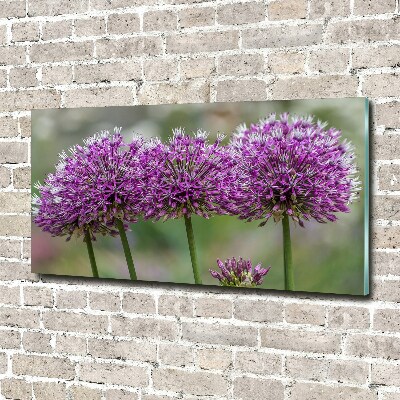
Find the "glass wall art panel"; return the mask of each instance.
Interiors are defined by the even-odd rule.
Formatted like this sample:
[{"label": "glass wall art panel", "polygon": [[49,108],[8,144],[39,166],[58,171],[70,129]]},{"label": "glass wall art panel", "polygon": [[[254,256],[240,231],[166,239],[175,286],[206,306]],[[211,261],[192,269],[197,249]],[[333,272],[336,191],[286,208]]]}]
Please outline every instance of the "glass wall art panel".
[{"label": "glass wall art panel", "polygon": [[368,295],[369,217],[368,101],[364,98],[329,99],[199,104],[185,104],[97,108],[32,110],[32,269],[34,273],[246,288],[360,295]]}]

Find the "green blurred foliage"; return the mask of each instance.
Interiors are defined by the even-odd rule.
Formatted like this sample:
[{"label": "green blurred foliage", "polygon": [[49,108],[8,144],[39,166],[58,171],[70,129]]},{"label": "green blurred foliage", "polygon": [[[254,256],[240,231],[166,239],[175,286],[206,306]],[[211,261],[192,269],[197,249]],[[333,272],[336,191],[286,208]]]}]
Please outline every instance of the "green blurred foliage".
[{"label": "green blurred foliage", "polygon": [[[277,113],[288,112],[301,115],[312,115],[343,131],[343,137],[351,140],[355,146],[358,166],[363,189],[365,185],[366,162],[365,143],[368,136],[365,130],[365,100],[356,98],[339,99],[199,104],[44,110],[32,111],[32,182],[43,181],[46,175],[53,171],[60,152],[78,143],[95,132],[119,127],[128,141],[133,131],[147,137],[159,136],[165,141],[173,128],[182,126],[189,132],[200,128],[210,132],[211,139],[218,133],[225,133],[228,137],[239,124],[255,122],[273,112]],[[351,206],[351,213],[339,215],[339,222],[323,224],[309,221],[304,229],[291,223],[296,290],[302,291],[347,294],[364,294],[364,201],[366,194],[362,189],[360,200]],[[192,218],[204,284],[219,284],[209,275],[208,268],[216,269],[216,258],[241,257],[272,267],[261,287],[271,289],[283,289],[282,226],[271,221],[263,228],[258,228],[258,222],[246,223],[233,217],[219,216],[207,220],[197,217]],[[128,234],[139,279],[149,281],[193,283],[193,278],[183,220],[173,220],[164,222],[139,221]],[[69,243],[63,238],[54,238],[32,226],[32,270],[36,272],[61,275],[90,276],[90,269],[85,246],[81,239],[73,238]],[[101,277],[107,278],[128,279],[129,277],[119,238],[99,237],[94,245],[96,257]]]}]

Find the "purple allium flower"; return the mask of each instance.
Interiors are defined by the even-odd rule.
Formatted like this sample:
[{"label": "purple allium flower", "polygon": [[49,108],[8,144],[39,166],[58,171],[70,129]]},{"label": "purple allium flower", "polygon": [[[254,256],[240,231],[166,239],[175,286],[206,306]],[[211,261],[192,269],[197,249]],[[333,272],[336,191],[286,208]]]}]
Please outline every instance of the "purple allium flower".
[{"label": "purple allium flower", "polygon": [[43,185],[38,184],[39,196],[35,197],[34,222],[45,231],[50,233],[54,236],[68,235],[68,239],[75,233],[79,236],[89,231],[93,239],[95,233],[108,234],[114,235],[118,233],[115,229],[116,218],[126,222],[135,222],[142,209],[143,189],[143,171],[142,164],[146,161],[142,159],[144,144],[141,138],[135,137],[129,146],[124,143],[120,130],[116,129],[113,135],[106,131],[84,140],[84,146],[77,145],[70,149],[70,154],[61,153],[59,162],[54,173],[50,173],[45,180]]},{"label": "purple allium flower", "polygon": [[249,221],[263,219],[261,226],[265,224],[271,216],[278,221],[286,214],[303,227],[303,220],[314,219],[319,222],[336,221],[336,212],[349,212],[348,205],[356,199],[359,191],[359,182],[355,175],[354,154],[350,142],[341,141],[341,132],[334,128],[326,129],[326,123],[314,122],[312,116],[304,119],[286,113],[277,118],[273,114],[268,118],[247,128],[244,124],[238,128],[229,145],[236,150],[239,163],[237,170],[237,178],[231,189],[234,213]]},{"label": "purple allium flower", "polygon": [[253,287],[261,285],[263,281],[263,277],[270,271],[270,266],[266,269],[261,267],[260,263],[253,268],[250,260],[244,260],[240,257],[238,261],[234,257],[223,262],[219,259],[217,260],[217,264],[221,272],[219,272],[209,269],[212,276],[220,281],[221,286],[249,287]]},{"label": "purple allium flower", "polygon": [[233,159],[230,155],[230,150],[220,145],[222,138],[220,135],[214,143],[209,143],[207,133],[200,130],[192,135],[186,135],[183,129],[175,129],[167,145],[157,144],[151,150],[153,156],[148,157],[154,164],[148,168],[153,172],[147,174],[148,178],[146,185],[148,190],[147,207],[145,218],[157,220],[161,218],[165,219],[179,218],[184,216],[188,218],[194,214],[207,218],[212,215],[225,213],[220,203],[221,197],[224,187],[232,172]]}]

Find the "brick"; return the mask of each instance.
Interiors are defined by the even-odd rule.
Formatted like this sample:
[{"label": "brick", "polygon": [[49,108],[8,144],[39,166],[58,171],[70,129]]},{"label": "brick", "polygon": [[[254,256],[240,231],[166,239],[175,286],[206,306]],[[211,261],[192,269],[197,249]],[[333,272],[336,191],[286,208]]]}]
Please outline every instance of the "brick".
[{"label": "brick", "polygon": [[218,344],[236,346],[257,346],[257,329],[252,327],[237,326],[231,325],[223,325],[216,323],[211,324],[207,323],[196,323],[182,322],[182,335],[183,339],[194,343],[201,343]]},{"label": "brick", "polygon": [[10,65],[17,66],[15,65],[25,64],[26,60],[26,50],[25,46],[13,46],[1,47],[0,45],[0,65]]},{"label": "brick", "polygon": [[219,81],[217,85],[217,101],[221,102],[244,101],[249,101],[266,100],[267,96],[266,91],[267,86],[264,80],[258,79],[253,79],[249,80],[229,80]]},{"label": "brick", "polygon": [[34,44],[30,50],[30,58],[32,62],[40,63],[68,61],[79,61],[92,59],[93,55],[93,42],[89,41],[83,41],[81,42],[70,42]]},{"label": "brick", "polygon": [[189,317],[193,316],[193,300],[189,297],[174,295],[176,296],[170,295],[161,295],[158,300],[158,312],[160,315],[164,315],[182,317]]},{"label": "brick", "polygon": [[8,117],[2,117],[0,120],[0,129],[1,129],[0,133],[0,137],[14,137],[18,136],[18,121],[16,118],[10,117],[6,116]]},{"label": "brick", "polygon": [[70,0],[29,0],[28,7],[28,16],[54,16],[66,14],[70,14],[83,13],[88,11],[89,2],[88,0],[84,0],[71,4]]},{"label": "brick", "polygon": [[352,64],[353,68],[360,68],[358,69],[367,68],[395,67],[399,64],[400,54],[400,45],[392,45],[390,46],[372,46],[356,48],[353,49],[352,60]]},{"label": "brick", "polygon": [[[53,90],[22,90],[24,91],[2,92],[0,94],[0,111],[15,111],[16,109],[22,111],[29,111],[32,109],[37,109],[54,108],[59,107],[61,100],[60,94]],[[19,162],[25,162],[23,157],[21,157]],[[20,145],[26,145],[26,143],[20,143]]]},{"label": "brick", "polygon": [[74,385],[69,388],[70,396],[71,394],[71,399],[76,400],[84,399],[87,400],[102,400],[102,390],[87,387]]},{"label": "brick", "polygon": [[1,304],[12,305],[19,305],[20,303],[20,291],[19,287],[12,287],[0,285],[0,302]]},{"label": "brick", "polygon": [[39,39],[39,24],[36,22],[23,22],[19,23],[14,23],[11,30],[12,38],[13,42],[36,41],[40,40]]},{"label": "brick", "polygon": [[400,196],[375,196],[372,203],[373,207],[372,212],[372,217],[376,219],[395,220],[400,220],[400,210],[398,206],[400,200]]},{"label": "brick", "polygon": [[2,380],[1,385],[1,392],[3,396],[7,399],[25,399],[32,398],[32,383],[28,382],[24,380],[11,378]]},{"label": "brick", "polygon": [[36,377],[58,378],[66,380],[72,380],[75,376],[75,364],[71,361],[67,359],[56,358],[44,356],[29,355],[15,354],[12,359],[12,369],[14,374],[19,375],[28,375]]},{"label": "brick", "polygon": [[378,331],[387,332],[400,332],[400,311],[396,309],[378,309],[374,311],[373,322],[373,329]]},{"label": "brick", "polygon": [[232,353],[229,351],[216,348],[212,348],[208,349],[197,349],[197,361],[196,365],[198,365],[201,369],[212,370],[225,370],[232,366]]},{"label": "brick", "polygon": [[377,125],[383,125],[387,128],[400,128],[400,102],[390,102],[382,104],[377,104],[375,110],[376,117],[376,121]]},{"label": "brick", "polygon": [[171,35],[166,37],[166,49],[167,53],[190,53],[213,52],[237,49],[239,41],[238,32],[234,31],[227,31],[223,32],[203,32],[189,33],[182,35]]},{"label": "brick", "polygon": [[193,58],[182,60],[180,65],[181,75],[183,79],[198,78],[207,78],[215,72],[215,59],[211,57],[209,58]]},{"label": "brick", "polygon": [[400,136],[396,134],[386,134],[381,135],[377,135],[373,136],[373,143],[372,143],[374,151],[374,155],[375,159],[385,160],[389,160],[396,159],[400,151]]},{"label": "brick", "polygon": [[31,120],[30,116],[20,116],[18,119],[19,130],[22,138],[31,137]]},{"label": "brick", "polygon": [[186,394],[208,396],[206,395],[220,396],[228,395],[228,384],[225,378],[218,374],[214,374],[207,372],[190,372],[182,370],[164,368],[162,369],[155,369],[153,372],[153,384],[156,389],[181,392]]},{"label": "brick", "polygon": [[321,24],[309,25],[302,24],[304,25],[292,26],[288,25],[278,26],[273,25],[262,29],[250,29],[242,32],[242,46],[246,49],[272,48],[281,47],[290,47],[305,46],[319,44],[322,40],[322,28]]},{"label": "brick", "polygon": [[372,247],[378,249],[383,248],[381,249],[387,248],[387,249],[391,248],[395,249],[400,247],[400,226],[389,226],[385,227],[379,226],[373,227],[372,236]]},{"label": "brick", "polygon": [[384,301],[399,302],[400,304],[400,288],[397,280],[384,280],[386,281],[376,282],[373,285],[372,298],[376,300]]},{"label": "brick", "polygon": [[373,391],[366,389],[340,385],[342,386],[330,386],[314,383],[305,383],[295,382],[291,390],[291,400],[301,400],[305,399],[310,400],[318,400],[323,398],[330,399],[362,400],[375,400],[376,398]]},{"label": "brick", "polygon": [[0,166],[0,188],[4,188],[8,187],[11,183],[11,170],[3,166]]},{"label": "brick", "polygon": [[327,34],[327,42],[330,43],[340,43],[338,44],[351,43],[380,41],[391,40],[395,40],[400,38],[400,30],[398,22],[393,19],[391,20],[370,19],[366,20],[346,21],[334,22],[328,23]]},{"label": "brick", "polygon": [[26,1],[24,0],[5,0],[0,2],[0,18],[10,18],[25,17],[26,15]]},{"label": "brick", "polygon": [[180,83],[150,83],[152,84],[145,83],[141,88],[138,95],[139,101],[142,104],[158,104],[162,103],[169,104],[176,103],[180,104],[195,103],[203,103],[209,101],[209,84],[202,80],[193,80]]},{"label": "brick", "polygon": [[399,400],[400,398],[400,393],[396,392],[383,392],[382,395],[382,400]]},{"label": "brick", "polygon": [[55,350],[56,353],[72,355],[79,356],[85,356],[87,353],[86,339],[84,338],[66,335],[57,335],[56,339]]},{"label": "brick", "polygon": [[29,352],[44,353],[50,353],[54,350],[51,345],[51,335],[47,334],[44,334],[40,332],[24,332],[22,339],[22,342],[24,350]]},{"label": "brick", "polygon": [[75,313],[59,311],[51,311],[43,313],[43,325],[46,329],[56,331],[100,334],[104,334],[107,332],[108,324],[108,320],[107,316],[97,315],[89,315],[82,313]]},{"label": "brick", "polygon": [[169,31],[177,29],[177,16],[174,12],[170,11],[152,11],[144,13],[143,18],[143,31]]},{"label": "brick", "polygon": [[117,34],[115,35],[128,34],[140,31],[140,20],[138,14],[125,13],[123,14],[112,14],[108,16],[108,20],[107,29],[109,34]]},{"label": "brick", "polygon": [[158,0],[94,0],[90,2],[92,10],[112,10],[120,8],[125,8],[135,6],[148,6],[152,5],[157,4]]},{"label": "brick", "polygon": [[179,24],[180,28],[186,28],[208,26],[215,24],[215,9],[211,7],[202,7],[200,8],[187,8],[180,11],[178,15]]},{"label": "brick", "polygon": [[218,75],[225,75],[242,76],[255,75],[264,72],[265,67],[264,58],[261,54],[240,54],[236,55],[221,56],[218,60]]},{"label": "brick", "polygon": [[259,322],[283,322],[283,307],[281,303],[277,302],[258,300],[251,300],[239,299],[235,301],[234,312],[234,317],[241,320]]},{"label": "brick", "polygon": [[31,257],[31,240],[25,239],[23,239],[22,244],[23,244],[22,249],[22,258],[25,259],[30,259]]},{"label": "brick", "polygon": [[[105,400],[136,400],[138,399],[138,395],[134,392],[130,392],[124,389],[115,389],[111,390],[107,390],[105,393]],[[142,399],[146,400],[146,396],[144,398],[142,394]]]},{"label": "brick", "polygon": [[354,361],[344,360],[331,360],[329,365],[328,374],[328,379],[336,381],[340,383],[357,384],[363,385],[367,383],[369,378],[369,363],[365,362]]},{"label": "brick", "polygon": [[21,241],[17,240],[0,240],[0,257],[9,258],[20,258],[21,256]]},{"label": "brick", "polygon": [[191,347],[187,346],[180,345],[174,344],[166,344],[160,343],[159,348],[159,360],[161,364],[166,365],[180,367],[185,367],[193,365],[193,353]]},{"label": "brick", "polygon": [[398,266],[400,262],[400,253],[372,252],[371,255],[371,261],[374,267],[374,273],[378,275],[400,275],[400,270],[399,272]]},{"label": "brick", "polygon": [[147,368],[122,364],[92,363],[83,363],[80,367],[80,379],[84,381],[103,384],[111,384],[138,387],[147,387],[149,379],[147,372]]},{"label": "brick", "polygon": [[72,67],[68,66],[57,66],[51,65],[53,66],[44,66],[42,69],[42,84],[51,86],[60,85],[64,85],[71,84],[73,80]]},{"label": "brick", "polygon": [[178,332],[176,323],[173,321],[162,320],[154,318],[136,318],[132,319],[123,317],[111,317],[112,334],[119,336],[130,336],[140,338],[147,338],[171,340],[176,339]]},{"label": "brick", "polygon": [[9,164],[17,163],[28,162],[28,147],[27,143],[15,142],[0,142],[0,163],[11,163]]},{"label": "brick", "polygon": [[29,167],[20,167],[22,168],[17,168],[13,169],[13,185],[15,189],[21,189],[30,188],[31,184],[31,168]]},{"label": "brick", "polygon": [[195,301],[195,315],[199,317],[212,318],[232,318],[232,300],[223,299],[201,298],[196,298]]},{"label": "brick", "polygon": [[380,14],[391,13],[395,12],[396,6],[396,0],[382,0],[378,2],[375,2],[371,0],[355,0],[354,3],[353,13],[356,15],[363,15]]},{"label": "brick", "polygon": [[[94,36],[104,36],[106,29],[106,25],[104,17],[90,17],[92,18],[77,19],[74,23],[75,31],[75,35],[79,37]],[[113,18],[111,22],[114,22]]]},{"label": "brick", "polygon": [[0,236],[18,236],[29,237],[31,233],[31,224],[30,217],[28,216],[14,215],[10,216],[4,215],[6,216],[0,216]]},{"label": "brick", "polygon": [[0,262],[0,280],[5,281],[25,280],[28,281],[38,281],[38,275],[31,273],[31,268],[30,264],[25,264],[17,262]]},{"label": "brick", "polygon": [[265,20],[265,4],[258,2],[247,2],[243,3],[236,3],[232,4],[222,5],[217,9],[217,18],[218,24],[223,25],[240,25],[244,24],[261,22]]},{"label": "brick", "polygon": [[21,345],[21,335],[18,331],[8,330],[0,330],[0,338],[2,345],[2,349],[20,349]]},{"label": "brick", "polygon": [[262,328],[260,333],[261,335],[261,346],[264,347],[279,349],[283,350],[302,351],[313,353],[338,353],[340,350],[340,335],[323,331],[319,332],[315,332],[296,330],[266,328]]},{"label": "brick", "polygon": [[313,72],[328,73],[344,73],[346,72],[350,62],[350,51],[347,49],[328,49],[324,50],[311,51],[308,64],[309,69]]},{"label": "brick", "polygon": [[285,310],[285,316],[286,322],[294,324],[305,324],[318,325],[323,326],[325,323],[325,316],[326,312],[324,307],[322,306],[307,304],[297,304],[287,304]]},{"label": "brick", "polygon": [[77,89],[67,90],[65,93],[65,107],[69,108],[84,107],[97,107],[125,105],[132,105],[133,99],[132,88],[128,87],[108,87],[104,88],[99,88]]},{"label": "brick", "polygon": [[94,310],[111,311],[111,312],[120,311],[120,297],[118,293],[96,292],[89,292],[89,307]]},{"label": "brick", "polygon": [[57,309],[84,309],[87,305],[87,293],[83,291],[76,291],[60,290],[56,292],[56,301],[55,301]]},{"label": "brick", "polygon": [[8,357],[6,353],[1,353],[0,356],[0,373],[2,374],[6,374],[8,369]]},{"label": "brick", "polygon": [[89,339],[88,344],[88,353],[94,357],[98,358],[130,360],[148,362],[157,362],[157,346],[155,343],[143,342],[128,340],[107,340]]},{"label": "brick", "polygon": [[167,60],[156,58],[148,60],[144,60],[143,67],[144,76],[146,80],[150,81],[154,81],[175,80],[178,75],[178,64],[176,60]]},{"label": "brick", "polygon": [[124,293],[123,297],[122,306],[123,310],[128,313],[147,314],[156,314],[156,306],[154,297],[152,295],[140,293]]},{"label": "brick", "polygon": [[29,193],[13,192],[0,192],[0,203],[2,206],[1,211],[4,213],[27,213],[30,211],[30,207],[31,197]]},{"label": "brick", "polygon": [[243,372],[264,375],[273,375],[275,374],[280,375],[282,371],[282,358],[280,355],[268,353],[264,353],[259,351],[237,351],[235,357],[235,369]]},{"label": "brick", "polygon": [[348,75],[327,75],[329,76],[317,77],[301,77],[279,78],[274,81],[270,86],[272,94],[272,98],[276,99],[311,98],[336,97],[351,97],[356,95],[357,93],[358,82],[357,77]]},{"label": "brick", "polygon": [[284,387],[283,383],[277,380],[265,379],[261,379],[249,377],[238,377],[234,379],[233,388],[234,397],[236,398],[258,400],[284,400]]},{"label": "brick", "polygon": [[372,364],[371,375],[371,383],[379,385],[398,386],[400,379],[400,366],[391,364],[383,363],[377,364]]},{"label": "brick", "polygon": [[322,381],[327,380],[328,363],[325,359],[316,359],[301,357],[303,358],[295,357],[290,357],[288,356],[286,360],[286,373],[291,377],[297,379],[302,379]]},{"label": "brick", "polygon": [[322,18],[340,16],[346,16],[350,14],[350,0],[311,0],[310,5],[310,18]]},{"label": "brick", "polygon": [[355,307],[351,306],[347,307],[342,307],[338,307],[328,308],[328,327],[336,329],[368,329],[370,324],[370,314],[368,308]]},{"label": "brick", "polygon": [[0,88],[6,88],[8,84],[7,83],[7,71],[5,70],[0,70]]},{"label": "brick", "polygon": [[305,59],[305,55],[301,53],[297,52],[296,53],[290,52],[275,52],[270,54],[268,60],[268,67],[272,73],[281,74],[295,74],[304,72]]},{"label": "brick", "polygon": [[400,89],[400,76],[393,74],[380,74],[376,75],[368,75],[364,77],[364,83],[363,81],[362,91],[365,96],[372,97],[392,97],[397,96],[398,92]]},{"label": "brick", "polygon": [[119,58],[123,58],[135,56],[152,55],[162,54],[162,41],[160,37],[133,37],[131,38],[125,38],[116,40],[106,39],[101,39],[96,42],[96,53],[98,59]]},{"label": "brick", "polygon": [[291,0],[287,1],[283,0],[277,0],[268,4],[268,20],[280,20],[301,19],[305,19],[307,16],[307,0]]},{"label": "brick", "polygon": [[381,190],[385,190],[400,191],[400,165],[394,164],[390,164],[388,165],[384,165],[380,166],[378,170],[379,188]]},{"label": "brick", "polygon": [[65,385],[64,383],[52,382],[33,382],[33,389],[35,396],[35,400],[46,400],[50,399],[55,400],[66,400],[67,396]]},{"label": "brick", "polygon": [[47,22],[42,25],[42,39],[47,41],[48,40],[52,40],[64,38],[68,38],[72,36],[72,20],[66,20],[62,21],[58,20],[59,21],[51,21]]},{"label": "brick", "polygon": [[344,344],[344,353],[349,355],[361,357],[365,357],[384,358],[397,360],[400,359],[400,339],[395,337],[389,336],[377,335],[355,334],[346,337]]}]

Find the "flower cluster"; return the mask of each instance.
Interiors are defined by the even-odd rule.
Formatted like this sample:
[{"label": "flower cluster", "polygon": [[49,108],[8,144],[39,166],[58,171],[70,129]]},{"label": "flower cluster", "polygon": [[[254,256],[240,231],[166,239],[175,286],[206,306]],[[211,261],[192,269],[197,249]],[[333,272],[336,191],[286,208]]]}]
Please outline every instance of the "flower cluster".
[{"label": "flower cluster", "polygon": [[311,117],[304,119],[283,114],[278,118],[274,115],[248,128],[244,125],[240,126],[230,142],[230,146],[236,151],[239,162],[236,170],[237,178],[231,188],[232,211],[241,218],[249,221],[263,219],[262,226],[272,217],[278,221],[286,214],[303,227],[303,220],[314,219],[319,222],[333,221],[337,219],[336,212],[349,212],[348,205],[357,198],[359,182],[355,175],[354,155],[351,144],[345,141],[340,141],[341,132],[333,128],[325,129],[326,125],[320,122],[314,122]]},{"label": "flower cluster", "polygon": [[217,260],[217,264],[221,272],[219,272],[209,269],[212,276],[220,281],[221,286],[246,287],[253,287],[261,285],[263,281],[263,277],[270,271],[270,266],[266,269],[261,267],[260,263],[253,268],[250,260],[244,260],[240,257],[238,261],[234,257],[223,262],[219,259]]}]

